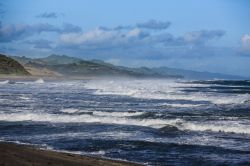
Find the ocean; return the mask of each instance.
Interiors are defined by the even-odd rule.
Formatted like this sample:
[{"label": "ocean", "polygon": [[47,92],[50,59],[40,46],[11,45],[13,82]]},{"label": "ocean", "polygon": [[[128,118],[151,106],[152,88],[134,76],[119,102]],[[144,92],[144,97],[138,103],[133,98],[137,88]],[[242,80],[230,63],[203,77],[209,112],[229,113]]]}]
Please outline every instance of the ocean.
[{"label": "ocean", "polygon": [[250,165],[250,81],[242,80],[210,80],[204,81],[164,79],[139,79],[117,78],[101,78],[103,79],[84,80],[44,81],[40,79],[36,81],[0,81],[0,140],[25,144],[31,144],[42,148],[87,155],[135,162],[148,165]]}]

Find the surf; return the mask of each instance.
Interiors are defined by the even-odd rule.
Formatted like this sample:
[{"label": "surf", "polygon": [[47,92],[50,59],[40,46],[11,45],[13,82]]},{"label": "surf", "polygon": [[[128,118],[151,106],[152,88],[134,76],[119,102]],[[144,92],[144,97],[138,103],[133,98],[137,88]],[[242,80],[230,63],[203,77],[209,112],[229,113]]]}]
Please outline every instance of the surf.
[{"label": "surf", "polygon": [[[245,102],[250,99],[250,94],[229,94],[215,93],[217,94],[200,92],[194,93],[186,93],[181,90],[187,87],[208,87],[208,85],[199,83],[191,83],[179,82],[176,80],[161,79],[157,80],[141,80],[131,79],[113,80],[111,81],[107,79],[99,80],[98,81],[92,80],[85,83],[84,88],[91,89],[95,90],[95,94],[100,95],[121,95],[128,96],[136,98],[153,99],[174,100],[186,100],[202,102],[205,101],[209,102],[213,104],[240,104]],[[178,104],[172,106],[186,107],[190,107],[190,104],[182,105]]]}]

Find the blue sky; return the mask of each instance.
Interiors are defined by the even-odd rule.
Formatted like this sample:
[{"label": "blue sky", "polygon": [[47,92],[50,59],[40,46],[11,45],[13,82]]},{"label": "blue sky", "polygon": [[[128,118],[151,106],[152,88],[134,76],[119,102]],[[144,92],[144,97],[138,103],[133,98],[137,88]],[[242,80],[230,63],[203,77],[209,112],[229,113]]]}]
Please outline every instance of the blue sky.
[{"label": "blue sky", "polygon": [[0,0],[0,52],[11,55],[18,55],[32,57],[43,57],[52,54],[64,54],[79,57],[86,59],[101,59],[114,64],[129,66],[165,66],[202,71],[218,72],[230,74],[236,74],[246,76],[250,76],[250,9],[250,0],[150,0],[104,0],[34,0]]}]

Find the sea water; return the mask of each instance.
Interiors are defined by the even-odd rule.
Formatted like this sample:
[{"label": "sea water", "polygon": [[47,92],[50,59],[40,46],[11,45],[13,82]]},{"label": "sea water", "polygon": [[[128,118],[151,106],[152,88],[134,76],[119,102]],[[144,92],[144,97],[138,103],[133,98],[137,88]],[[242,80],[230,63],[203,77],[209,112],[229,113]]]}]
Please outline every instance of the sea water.
[{"label": "sea water", "polygon": [[136,162],[149,165],[250,165],[250,81],[219,80],[211,81],[193,81],[162,79],[140,79],[102,78],[104,79],[57,81],[22,81],[16,82],[4,81],[0,82],[0,140],[37,145],[39,147],[88,155]]}]

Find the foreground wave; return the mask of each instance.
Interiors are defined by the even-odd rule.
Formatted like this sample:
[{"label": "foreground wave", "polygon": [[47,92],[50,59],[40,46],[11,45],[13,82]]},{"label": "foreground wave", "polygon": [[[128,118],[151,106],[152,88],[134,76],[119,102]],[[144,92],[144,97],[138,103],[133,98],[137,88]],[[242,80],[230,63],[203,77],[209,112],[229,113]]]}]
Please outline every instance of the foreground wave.
[{"label": "foreground wave", "polygon": [[151,118],[142,119],[136,116],[142,115],[143,116],[142,112],[109,112],[93,112],[89,111],[85,112],[81,111],[81,112],[86,114],[78,114],[74,115],[70,112],[71,115],[59,114],[37,113],[30,113],[22,114],[24,113],[5,114],[1,114],[0,121],[8,121],[12,122],[25,121],[41,122],[62,123],[92,123],[109,124],[126,125],[130,125],[145,126],[155,128],[161,128],[167,125],[171,125],[174,126],[180,130],[201,131],[224,132],[250,134],[249,120],[238,121],[232,120],[234,121],[228,120],[221,120],[218,122],[213,121],[199,122],[189,122],[178,118],[176,119],[149,119]]}]

